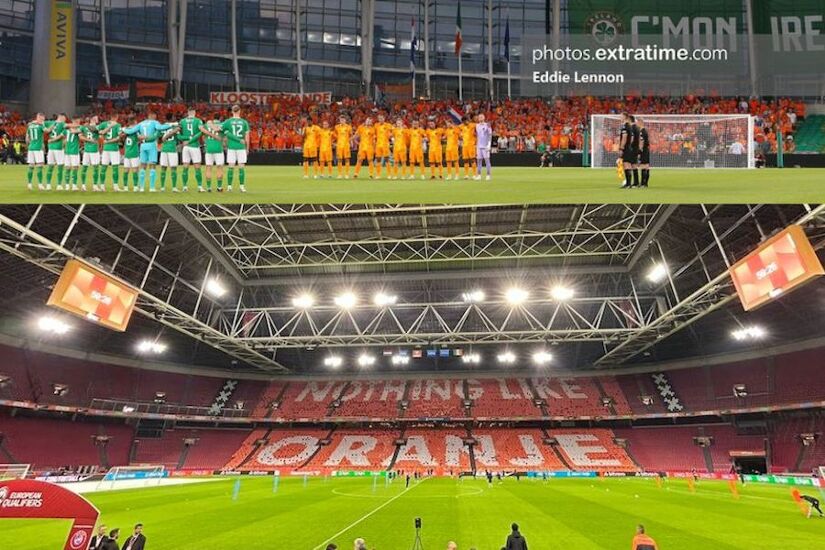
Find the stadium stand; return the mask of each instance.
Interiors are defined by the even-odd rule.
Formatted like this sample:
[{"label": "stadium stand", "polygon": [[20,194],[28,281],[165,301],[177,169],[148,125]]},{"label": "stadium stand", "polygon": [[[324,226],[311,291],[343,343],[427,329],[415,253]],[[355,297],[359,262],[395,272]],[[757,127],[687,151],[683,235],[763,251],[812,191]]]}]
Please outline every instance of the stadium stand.
[{"label": "stadium stand", "polygon": [[340,406],[334,409],[333,416],[344,417],[396,418],[399,414],[399,404],[404,397],[406,382],[401,380],[387,380],[383,381],[353,381],[347,386],[340,399]]},{"label": "stadium stand", "polygon": [[696,433],[695,428],[689,427],[643,427],[630,429],[616,429],[615,433],[617,437],[627,439],[629,443],[629,451],[635,459],[649,471],[689,471],[693,469],[703,471],[706,467],[701,449],[693,443],[693,438]]},{"label": "stadium stand", "polygon": [[272,418],[295,419],[320,419],[326,416],[332,402],[338,397],[345,386],[346,382],[328,381],[295,382],[288,385],[281,398],[279,408],[272,413]]},{"label": "stadium stand", "polygon": [[409,403],[405,416],[412,418],[436,418],[447,417],[458,418],[466,416],[464,401],[466,397],[462,380],[453,379],[431,380],[416,380],[410,382],[407,395],[407,399]]},{"label": "stadium stand", "polygon": [[541,415],[541,409],[534,402],[534,397],[527,381],[523,379],[500,379],[483,379],[476,381],[476,387],[480,389],[480,396],[472,397],[472,387],[471,385],[472,411],[473,417],[481,418],[511,417],[537,417]]},{"label": "stadium stand", "polygon": [[323,445],[307,466],[311,469],[340,470],[372,470],[388,466],[396,450],[396,440],[400,433],[396,430],[364,429],[345,429],[335,431],[328,445]]},{"label": "stadium stand", "polygon": [[[474,453],[477,468],[490,471],[522,469],[561,470],[568,468],[561,461],[552,447],[545,442],[546,436],[541,430],[528,428],[510,429],[496,429],[473,429],[473,436],[477,442]],[[485,452],[485,445],[493,446],[493,452]]]},{"label": "stadium stand", "polygon": [[260,445],[246,461],[232,469],[250,471],[267,471],[296,468],[301,468],[308,464],[320,450],[320,442],[330,436],[330,430],[308,428],[306,429],[284,429],[272,430],[266,438],[268,443]]}]

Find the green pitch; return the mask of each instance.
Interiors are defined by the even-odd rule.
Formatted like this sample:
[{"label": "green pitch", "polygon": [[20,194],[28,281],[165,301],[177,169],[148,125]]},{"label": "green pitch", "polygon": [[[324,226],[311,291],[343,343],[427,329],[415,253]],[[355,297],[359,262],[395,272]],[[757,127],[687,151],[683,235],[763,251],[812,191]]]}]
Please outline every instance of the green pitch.
[{"label": "green pitch", "polygon": [[[423,518],[422,540],[425,550],[442,550],[450,539],[456,541],[460,549],[497,550],[503,546],[511,522],[517,521],[531,549],[566,548],[581,550],[629,548],[636,524],[642,522],[664,550],[821,548],[825,535],[825,519],[805,519],[791,498],[789,487],[750,485],[740,488],[740,499],[734,500],[725,482],[700,481],[692,494],[683,480],[668,480],[660,490],[653,479],[558,479],[550,481],[508,479],[489,488],[485,480],[427,479],[406,489],[401,478],[387,486],[381,478],[374,489],[372,478],[320,479],[285,478],[273,494],[273,478],[244,477],[237,501],[232,499],[234,478],[195,484],[98,493],[86,496],[102,511],[101,520],[110,527],[120,527],[124,537],[136,521],[144,522],[150,550],[257,549],[323,550],[330,540],[343,550],[348,550],[357,536],[365,538],[370,549],[401,550],[413,547],[415,517]],[[4,520],[0,532],[0,546],[5,550],[56,548],[69,529],[66,522]]]},{"label": "green pitch", "polygon": [[363,169],[360,179],[303,179],[300,166],[254,166],[247,168],[247,194],[238,192],[237,173],[233,193],[197,193],[194,183],[194,174],[190,174],[189,193],[171,193],[169,183],[165,193],[112,193],[109,173],[107,193],[26,191],[26,168],[22,166],[4,166],[0,171],[0,195],[5,203],[171,203],[175,202],[270,203],[413,203],[417,204],[508,203],[788,203],[825,202],[825,169],[693,170],[652,170],[650,189],[622,190],[614,169],[494,167],[493,181],[394,180],[365,178]]}]

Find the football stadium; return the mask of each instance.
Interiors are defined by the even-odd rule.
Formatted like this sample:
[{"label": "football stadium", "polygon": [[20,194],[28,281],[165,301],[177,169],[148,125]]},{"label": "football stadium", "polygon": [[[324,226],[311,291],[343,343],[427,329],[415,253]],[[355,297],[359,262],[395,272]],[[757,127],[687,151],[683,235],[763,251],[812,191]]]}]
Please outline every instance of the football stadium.
[{"label": "football stadium", "polygon": [[0,152],[0,182],[5,202],[172,203],[334,203],[464,203],[536,202],[701,203],[712,192],[716,203],[821,202],[825,167],[825,83],[821,66],[825,32],[822,0],[488,0],[453,2],[380,0],[102,1],[13,0],[0,6],[0,29],[5,54],[0,62]]},{"label": "football stadium", "polygon": [[742,549],[817,548],[823,539],[821,508],[825,470],[825,417],[822,250],[825,245],[825,207],[818,205],[533,204],[529,205],[67,205],[0,206],[0,548],[96,548],[101,534],[117,548],[186,549],[217,548],[385,549],[414,548],[583,548]]}]

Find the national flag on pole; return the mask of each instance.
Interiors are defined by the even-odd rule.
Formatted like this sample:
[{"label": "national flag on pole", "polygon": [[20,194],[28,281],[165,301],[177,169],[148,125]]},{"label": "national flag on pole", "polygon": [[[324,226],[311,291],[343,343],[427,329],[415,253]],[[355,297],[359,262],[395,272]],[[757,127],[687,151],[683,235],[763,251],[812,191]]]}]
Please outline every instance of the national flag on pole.
[{"label": "national flag on pole", "polygon": [[459,108],[451,107],[447,113],[456,124],[460,124],[463,120],[464,116],[463,112]]},{"label": "national flag on pole", "polygon": [[455,43],[455,55],[460,55],[463,41],[462,36],[461,10],[459,1],[457,8],[456,28]]},{"label": "national flag on pole", "polygon": [[510,33],[509,16],[508,14],[506,21],[505,33],[504,40],[504,56],[507,62],[510,62]]},{"label": "national flag on pole", "polygon": [[415,61],[415,56],[417,49],[417,39],[415,29],[415,21],[414,17],[411,21],[411,30],[410,53],[410,69],[411,77],[414,78],[416,70]]}]

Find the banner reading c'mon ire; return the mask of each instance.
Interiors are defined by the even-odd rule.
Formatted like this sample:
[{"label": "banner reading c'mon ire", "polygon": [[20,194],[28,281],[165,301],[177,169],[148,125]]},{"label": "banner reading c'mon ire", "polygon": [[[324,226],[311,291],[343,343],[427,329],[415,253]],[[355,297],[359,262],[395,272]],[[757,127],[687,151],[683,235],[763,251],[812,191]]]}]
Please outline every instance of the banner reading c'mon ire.
[{"label": "banner reading c'mon ire", "polygon": [[52,0],[49,34],[49,80],[71,80],[72,75],[73,47],[73,32],[74,14],[73,3],[69,1]]}]

